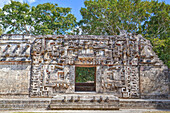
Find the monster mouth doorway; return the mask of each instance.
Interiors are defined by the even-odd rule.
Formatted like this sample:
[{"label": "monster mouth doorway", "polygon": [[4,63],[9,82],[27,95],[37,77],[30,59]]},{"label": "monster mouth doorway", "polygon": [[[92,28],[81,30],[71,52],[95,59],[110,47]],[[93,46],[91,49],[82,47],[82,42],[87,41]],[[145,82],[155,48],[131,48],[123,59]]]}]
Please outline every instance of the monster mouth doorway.
[{"label": "monster mouth doorway", "polygon": [[78,91],[86,92],[87,90],[87,92],[96,91],[96,67],[94,66],[76,66],[75,71],[75,89],[76,93]]}]

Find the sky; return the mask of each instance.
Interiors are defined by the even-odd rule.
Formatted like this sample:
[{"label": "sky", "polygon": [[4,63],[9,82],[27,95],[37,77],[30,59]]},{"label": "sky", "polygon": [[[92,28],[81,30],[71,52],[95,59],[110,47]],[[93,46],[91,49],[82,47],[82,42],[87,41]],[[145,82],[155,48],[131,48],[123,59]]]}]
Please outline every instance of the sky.
[{"label": "sky", "polygon": [[[82,19],[80,12],[81,7],[84,7],[84,1],[86,0],[13,0],[16,1],[25,2],[29,4],[31,6],[35,6],[39,4],[47,3],[47,2],[51,3],[55,3],[53,4],[57,3],[59,7],[68,7],[72,8],[71,13],[74,14],[78,21]],[[4,5],[5,4],[9,3],[11,1],[9,0],[0,0],[0,7],[1,9]],[[170,0],[158,0],[159,2],[164,1],[166,2],[164,3],[170,4]]]}]

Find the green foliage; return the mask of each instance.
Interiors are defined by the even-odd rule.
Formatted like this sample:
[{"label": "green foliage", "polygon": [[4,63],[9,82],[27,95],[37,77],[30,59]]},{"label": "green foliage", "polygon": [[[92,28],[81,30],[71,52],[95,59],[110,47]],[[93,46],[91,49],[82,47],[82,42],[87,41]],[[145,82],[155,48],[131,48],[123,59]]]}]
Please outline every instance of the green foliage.
[{"label": "green foliage", "polygon": [[32,7],[32,14],[34,18],[34,25],[35,30],[34,33],[37,34],[66,34],[66,31],[73,28],[76,24],[76,17],[75,19],[74,15],[70,14],[71,9],[69,8],[56,7],[59,5],[55,4],[46,3],[44,4],[40,4],[35,7]]},{"label": "green foliage", "polygon": [[[123,30],[127,30],[127,32],[143,34],[142,35],[146,38],[150,40],[153,46],[153,48],[158,55],[160,59],[164,61],[170,69],[170,54],[169,50],[170,40],[170,5],[163,2],[154,1],[130,0],[85,0],[84,5],[85,3],[85,8],[81,8],[80,12],[83,18],[79,23],[81,29],[83,34],[98,35],[115,35],[120,33],[120,29]],[[0,29],[0,34],[2,34],[2,28],[4,31],[8,31],[7,34],[32,34],[36,35],[43,34],[41,35],[52,34],[73,34],[67,31],[74,30],[75,34],[78,34],[79,30],[74,29],[76,25],[76,18],[71,13],[71,8],[66,8],[58,7],[58,5],[49,3],[40,4],[34,7],[30,7],[27,3],[21,3],[17,1],[13,1],[11,0],[11,4],[6,4],[0,11],[0,26],[2,26]]]},{"label": "green foliage", "polygon": [[154,1],[130,0],[85,0],[84,5],[85,3],[85,8],[81,8],[80,12],[83,18],[79,23],[82,29],[83,34],[96,35],[115,35],[120,33],[120,30],[127,30],[127,32],[142,34],[145,38],[149,39],[153,45],[153,48],[158,55],[160,59],[164,61],[164,63],[168,65],[169,69],[170,67],[170,54],[169,49],[170,41],[170,5],[163,2]]},{"label": "green foliage", "polygon": [[150,6],[152,10],[152,15],[151,15],[149,20],[145,22],[142,26],[142,32],[143,36],[150,40],[153,46],[154,51],[158,54],[159,58],[164,61],[164,62],[170,69],[170,50],[169,52],[170,46],[170,26],[169,28],[170,22],[170,5],[163,2],[159,3],[156,1],[151,1],[152,5]]},{"label": "green foliage", "polygon": [[1,25],[0,28],[0,37],[3,33],[3,31]]},{"label": "green foliage", "polygon": [[82,27],[83,33],[86,34],[102,35],[103,34],[112,35],[119,34],[119,28],[123,30],[127,30],[129,32],[136,32],[140,33],[141,31],[141,23],[149,19],[150,14],[150,10],[149,5],[150,7],[150,2],[147,1],[135,0],[92,0],[87,0],[83,3],[85,4],[85,8],[81,8],[80,12],[83,17],[83,18],[79,23]]},{"label": "green foliage", "polygon": [[153,46],[154,51],[158,54],[159,58],[164,61],[164,62],[170,69],[170,49],[169,51],[170,47],[170,38],[164,39],[155,38],[151,40],[151,42]]},{"label": "green foliage", "polygon": [[76,67],[76,83],[84,83],[90,81],[94,81],[95,69],[95,67]]},{"label": "green foliage", "polygon": [[32,7],[32,8],[26,3],[22,3],[15,1],[10,0],[12,1],[11,2],[10,4],[6,4],[0,11],[0,20],[1,20],[0,24],[4,26],[2,27],[9,32],[6,33],[11,34],[37,34],[35,35],[43,34],[41,35],[50,34],[67,34],[67,31],[70,30],[75,27],[76,23],[76,18],[70,13],[71,9],[70,8],[66,8],[58,7],[58,5],[56,4],[44,3],[46,4],[40,4],[35,7]]},{"label": "green foliage", "polygon": [[30,18],[29,11],[31,10],[29,9],[30,7],[27,3],[23,3],[23,4],[19,2],[13,1],[11,1],[11,3],[4,6],[1,11],[0,14],[0,20],[3,20],[0,23],[0,24],[4,26],[2,27],[6,30],[7,29],[9,29],[8,34],[12,33],[16,34],[19,33],[27,33],[29,32],[26,27],[29,23],[27,20]]}]

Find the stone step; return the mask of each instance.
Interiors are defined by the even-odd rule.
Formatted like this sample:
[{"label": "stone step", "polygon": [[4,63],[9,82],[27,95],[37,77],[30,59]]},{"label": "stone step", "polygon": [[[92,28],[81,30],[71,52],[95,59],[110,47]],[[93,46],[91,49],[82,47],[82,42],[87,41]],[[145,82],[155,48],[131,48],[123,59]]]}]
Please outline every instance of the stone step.
[{"label": "stone step", "polygon": [[0,99],[0,110],[19,110],[26,109],[30,108],[28,109],[35,108],[48,108],[49,105],[51,101],[51,99],[43,99],[39,98],[35,99],[29,98],[31,99]]},{"label": "stone step", "polygon": [[52,98],[50,105],[50,109],[54,110],[59,109],[98,109],[102,110],[103,109],[118,110],[119,108],[119,101],[118,97],[116,97],[113,95],[96,94],[91,93],[93,94],[87,93],[89,94],[70,94],[56,95],[56,96]]},{"label": "stone step", "polygon": [[[1,110],[12,110],[31,109],[49,109],[50,104],[51,106],[51,108],[60,109],[98,109],[117,109],[115,108],[117,107],[113,108],[113,106],[118,106],[117,108],[124,109],[170,109],[170,100],[166,99],[167,100],[155,99],[119,99],[119,101],[116,100],[109,103],[105,102],[90,102],[83,104],[82,102],[84,101],[76,102],[70,102],[68,97],[68,101],[66,102],[58,102],[54,101],[54,98],[52,98],[53,102],[51,102],[51,98],[30,98],[28,99],[0,99],[0,109],[0,113],[2,112]],[[89,95],[99,95],[97,94],[93,92],[94,93],[86,93],[87,97]],[[81,93],[85,93],[86,92],[82,92],[77,94],[78,95],[85,95]],[[55,104],[56,103],[58,104]]]}]

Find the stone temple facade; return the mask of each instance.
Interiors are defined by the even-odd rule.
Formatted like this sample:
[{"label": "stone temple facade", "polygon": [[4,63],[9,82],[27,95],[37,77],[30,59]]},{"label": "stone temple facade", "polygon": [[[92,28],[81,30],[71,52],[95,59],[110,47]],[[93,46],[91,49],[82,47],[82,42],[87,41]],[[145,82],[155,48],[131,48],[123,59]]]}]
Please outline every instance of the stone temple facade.
[{"label": "stone temple facade", "polygon": [[[70,35],[47,35],[43,36],[19,35],[1,35],[0,40],[0,98],[5,98],[9,97],[16,98],[21,97],[30,98],[34,97],[35,98],[51,98],[57,95],[78,94],[77,100],[80,100],[80,96],[75,90],[75,71],[76,67],[95,67],[95,89],[92,98],[100,94],[98,98],[102,101],[102,94],[107,95],[112,95],[116,98],[143,99],[151,98],[154,99],[166,99],[170,98],[169,88],[170,84],[169,80],[170,76],[168,69],[153,51],[151,43],[140,35],[132,34],[121,34],[123,35],[108,36],[80,35],[82,36]],[[73,100],[74,95],[69,98]],[[113,97],[106,98],[106,100]]]}]

